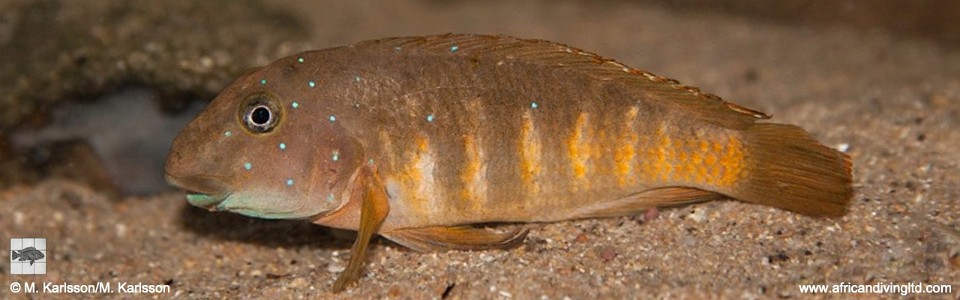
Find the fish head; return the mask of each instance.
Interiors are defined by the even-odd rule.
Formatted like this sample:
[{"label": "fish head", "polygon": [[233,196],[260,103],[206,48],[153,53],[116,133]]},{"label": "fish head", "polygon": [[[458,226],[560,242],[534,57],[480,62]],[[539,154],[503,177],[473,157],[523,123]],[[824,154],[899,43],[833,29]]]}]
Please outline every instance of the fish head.
[{"label": "fish head", "polygon": [[330,212],[342,206],[352,179],[362,165],[363,152],[359,142],[344,131],[339,122],[328,121],[320,105],[308,105],[303,95],[283,84],[266,84],[266,78],[273,80],[284,76],[269,66],[242,76],[222,91],[201,114],[184,128],[175,139],[167,158],[165,172],[167,181],[188,191],[187,200],[192,205],[214,211],[228,211],[259,218],[276,219],[312,218]]}]

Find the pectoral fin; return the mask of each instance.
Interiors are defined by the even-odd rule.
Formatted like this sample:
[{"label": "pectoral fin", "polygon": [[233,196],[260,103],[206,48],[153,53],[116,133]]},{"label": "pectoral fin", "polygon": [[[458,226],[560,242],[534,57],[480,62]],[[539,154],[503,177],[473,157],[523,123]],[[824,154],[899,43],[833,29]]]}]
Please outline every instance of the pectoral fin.
[{"label": "pectoral fin", "polygon": [[389,212],[389,206],[384,188],[376,176],[364,176],[363,181],[362,202],[361,206],[359,230],[354,244],[352,248],[350,260],[345,270],[336,280],[333,287],[333,292],[336,293],[343,291],[348,285],[357,281],[363,266],[367,248],[372,237],[377,231]]},{"label": "pectoral fin", "polygon": [[423,252],[449,250],[470,250],[503,249],[515,247],[523,241],[529,230],[521,227],[505,233],[497,233],[481,228],[476,228],[468,226],[454,226],[452,227],[431,227],[403,229],[382,233],[383,236],[406,247]]}]

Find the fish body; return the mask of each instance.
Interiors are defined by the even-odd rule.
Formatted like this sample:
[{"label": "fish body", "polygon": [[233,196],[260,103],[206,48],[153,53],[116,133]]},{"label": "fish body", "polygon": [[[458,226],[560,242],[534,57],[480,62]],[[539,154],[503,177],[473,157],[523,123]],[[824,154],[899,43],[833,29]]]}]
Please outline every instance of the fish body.
[{"label": "fish body", "polygon": [[852,195],[849,157],[818,143],[797,126],[761,122],[770,117],[681,84],[566,45],[498,36],[445,35],[439,36],[384,39],[290,56],[247,74],[225,89],[175,140],[166,164],[167,180],[193,192],[187,197],[193,205],[266,218],[303,218],[327,226],[377,233],[416,250],[499,248],[517,244],[526,231],[496,234],[465,227],[471,224],[497,222],[541,222],[632,214],[647,208],[726,198],[768,205],[813,215],[840,216]]},{"label": "fish body", "polygon": [[36,262],[34,261],[40,260],[44,258],[44,254],[40,251],[33,247],[28,247],[18,251],[16,250],[12,250],[12,259],[19,261],[29,261],[31,266]]}]

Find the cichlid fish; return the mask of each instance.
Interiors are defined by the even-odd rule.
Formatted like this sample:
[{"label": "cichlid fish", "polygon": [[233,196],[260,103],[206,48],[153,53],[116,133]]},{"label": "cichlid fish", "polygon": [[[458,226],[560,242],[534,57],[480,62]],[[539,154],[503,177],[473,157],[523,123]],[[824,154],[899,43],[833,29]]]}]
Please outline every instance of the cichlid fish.
[{"label": "cichlid fish", "polygon": [[633,214],[648,208],[728,198],[776,207],[816,216],[841,216],[852,195],[851,163],[846,155],[820,144],[798,126],[759,122],[770,117],[668,79],[562,44],[507,36],[450,35],[391,38],[289,56],[249,73],[232,83],[175,139],[166,164],[166,180],[187,190],[191,205],[262,218],[308,220],[321,225],[359,231],[348,267],[335,282],[334,291],[340,291],[358,278],[369,239],[376,234],[418,251],[506,248],[520,244],[528,230],[495,233],[469,225],[496,222],[542,222]]},{"label": "cichlid fish", "polygon": [[12,257],[11,261],[15,260],[20,261],[29,261],[32,266],[37,260],[41,260],[45,257],[43,253],[39,250],[34,247],[27,247],[18,251],[13,249],[11,252]]}]

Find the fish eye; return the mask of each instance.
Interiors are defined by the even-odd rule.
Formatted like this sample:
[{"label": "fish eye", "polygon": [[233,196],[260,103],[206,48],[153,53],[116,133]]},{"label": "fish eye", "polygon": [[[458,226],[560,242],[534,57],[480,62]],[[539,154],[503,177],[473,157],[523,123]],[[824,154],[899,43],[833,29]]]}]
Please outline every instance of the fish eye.
[{"label": "fish eye", "polygon": [[272,131],[280,119],[280,112],[275,100],[268,96],[263,94],[258,94],[251,97],[246,101],[240,116],[242,122],[248,130],[254,133],[264,133]]},{"label": "fish eye", "polygon": [[255,126],[265,126],[271,122],[273,118],[273,116],[268,107],[264,105],[258,105],[252,109],[252,111],[248,117],[248,122]]}]

